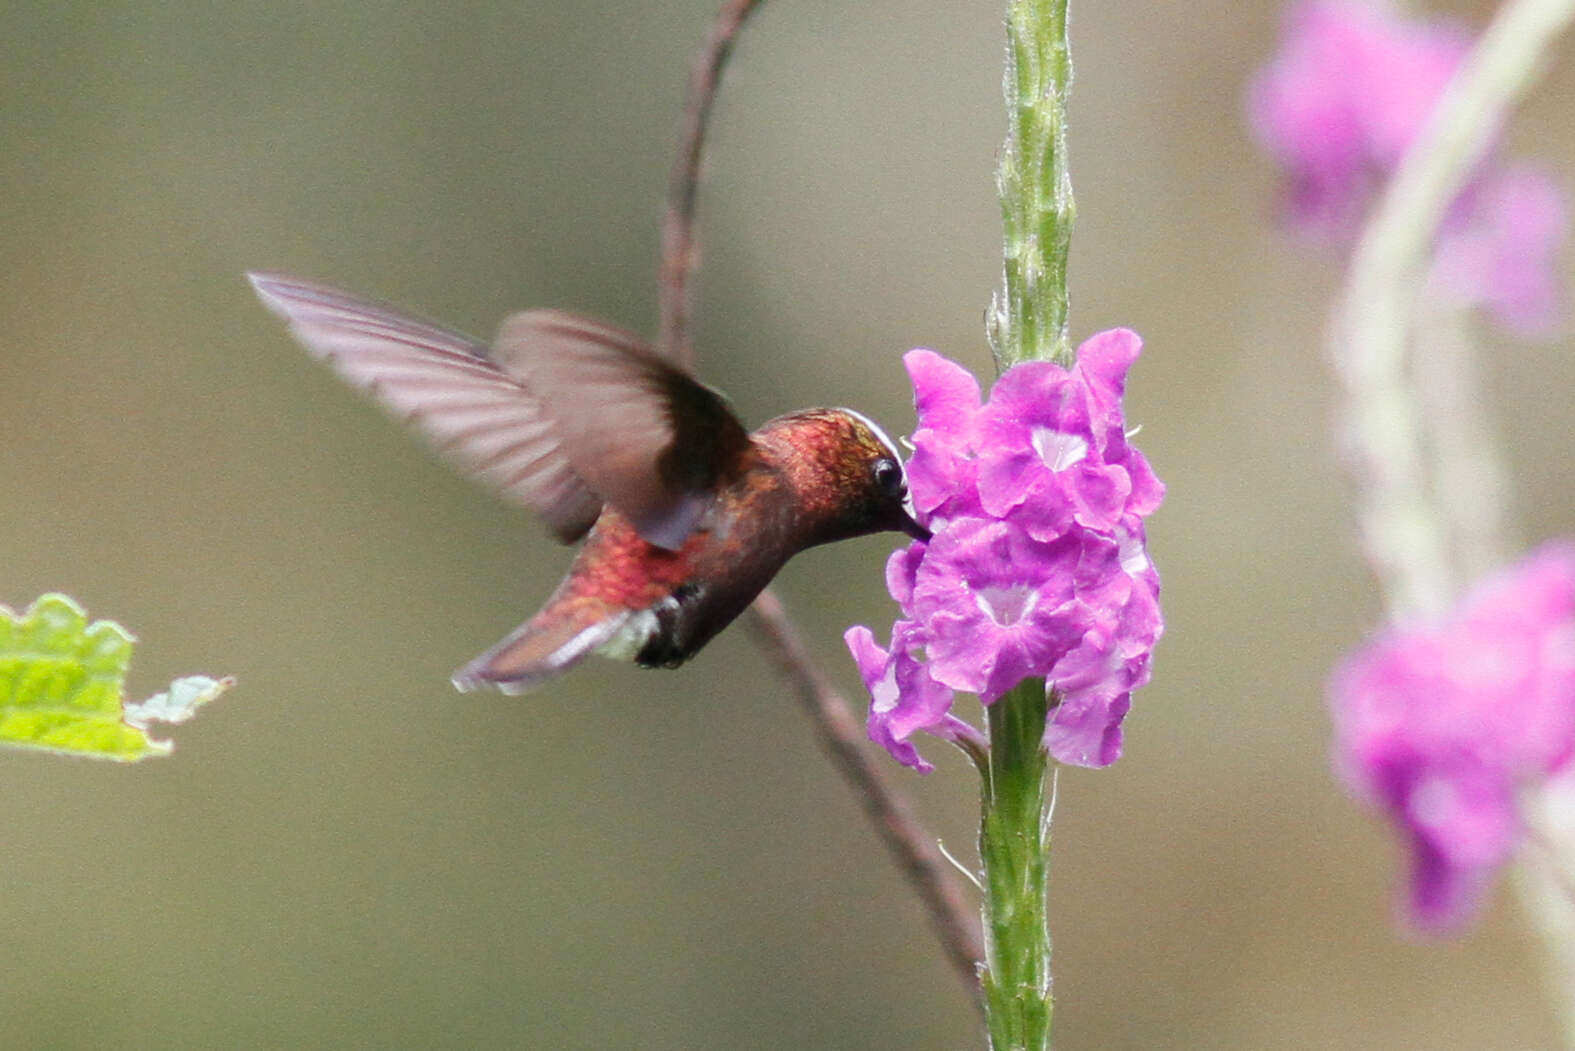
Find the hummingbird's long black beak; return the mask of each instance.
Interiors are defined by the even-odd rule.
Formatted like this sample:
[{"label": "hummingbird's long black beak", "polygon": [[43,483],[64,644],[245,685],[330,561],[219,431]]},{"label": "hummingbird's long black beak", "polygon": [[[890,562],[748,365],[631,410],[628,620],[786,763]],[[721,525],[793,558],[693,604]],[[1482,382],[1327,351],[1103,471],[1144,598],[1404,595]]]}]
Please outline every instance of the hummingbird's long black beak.
[{"label": "hummingbird's long black beak", "polygon": [[932,536],[931,532],[919,523],[904,509],[901,513],[901,518],[898,528],[911,537],[922,542],[929,542]]}]

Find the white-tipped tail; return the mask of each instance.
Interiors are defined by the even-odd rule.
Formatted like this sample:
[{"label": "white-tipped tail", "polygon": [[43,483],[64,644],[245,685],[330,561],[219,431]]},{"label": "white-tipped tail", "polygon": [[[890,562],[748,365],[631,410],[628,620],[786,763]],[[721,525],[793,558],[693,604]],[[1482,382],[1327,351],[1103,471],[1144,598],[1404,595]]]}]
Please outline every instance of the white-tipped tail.
[{"label": "white-tipped tail", "polygon": [[492,687],[511,695],[522,694],[565,672],[616,637],[633,614],[626,610],[600,616],[588,623],[556,620],[541,613],[522,625],[502,641],[458,670],[452,677],[453,686],[463,693],[483,687]]}]

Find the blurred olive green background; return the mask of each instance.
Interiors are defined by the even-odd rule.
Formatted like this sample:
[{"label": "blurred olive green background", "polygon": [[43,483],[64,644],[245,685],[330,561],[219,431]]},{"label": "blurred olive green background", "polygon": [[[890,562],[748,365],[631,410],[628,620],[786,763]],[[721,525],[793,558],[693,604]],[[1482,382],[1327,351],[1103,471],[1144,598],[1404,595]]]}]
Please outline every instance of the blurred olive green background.
[{"label": "blurred olive green background", "polygon": [[[455,695],[446,676],[524,617],[555,583],[568,555],[299,352],[249,294],[243,268],[287,268],[395,300],[482,334],[523,306],[559,305],[651,330],[658,219],[687,64],[714,0],[420,3],[10,2],[0,13],[0,599],[14,606],[58,588],[141,635],[131,691],[144,696],[181,672],[235,673],[241,687],[179,733],[176,756],[130,768],[18,754],[0,756],[0,1047],[979,1048],[976,1020],[913,900],[747,631],[732,630],[677,674],[598,663],[527,699]],[[1376,616],[1328,437],[1333,401],[1318,342],[1335,275],[1271,233],[1272,175],[1241,127],[1241,86],[1272,45],[1277,8],[1212,2],[1182,8],[1086,3],[1076,10],[1074,330],[1133,325],[1148,347],[1130,382],[1129,416],[1171,493],[1150,527],[1169,617],[1153,684],[1137,697],[1119,765],[1062,776],[1053,877],[1059,1048],[1533,1048],[1553,1043],[1522,929],[1502,892],[1468,938],[1420,945],[1393,929],[1394,846],[1328,777],[1322,676]],[[980,321],[999,267],[992,164],[1001,131],[999,3],[777,3],[748,29],[723,94],[704,196],[697,335],[703,371],[753,421],[810,403],[855,404],[902,431],[913,420],[899,354],[921,344],[987,370]],[[1570,530],[1569,342],[1488,348],[1489,396],[1507,442],[1529,539]],[[845,689],[858,688],[839,638],[848,623],[888,624],[883,536],[809,553],[780,578],[812,645]],[[962,760],[931,743],[940,770],[925,780],[890,766],[952,852],[971,858],[975,781]],[[1508,138],[1574,172],[1569,47]]]}]

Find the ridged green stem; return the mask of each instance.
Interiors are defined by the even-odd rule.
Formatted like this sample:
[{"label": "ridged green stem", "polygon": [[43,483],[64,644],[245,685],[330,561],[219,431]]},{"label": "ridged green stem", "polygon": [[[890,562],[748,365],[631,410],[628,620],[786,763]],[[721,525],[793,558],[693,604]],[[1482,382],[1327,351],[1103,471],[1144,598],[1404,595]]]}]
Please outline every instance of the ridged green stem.
[{"label": "ridged green stem", "polygon": [[987,765],[982,771],[980,852],[984,870],[986,958],[981,980],[993,1051],[1049,1048],[1052,1013],[1049,928],[1047,906],[1051,764],[1042,744],[1049,705],[1043,683],[1029,679],[987,708],[990,745]]},{"label": "ridged green stem", "polygon": [[1052,360],[1069,367],[1073,360],[1068,324],[1067,261],[1075,212],[1066,150],[1066,104],[1071,85],[1072,70],[1066,30],[1068,0],[1009,0],[1007,15],[1008,44],[1004,88],[1009,124],[997,175],[1004,227],[1003,288],[992,304],[988,327],[998,372],[1024,360]]},{"label": "ridged green stem", "polygon": [[[1068,322],[1067,266],[1074,210],[1066,147],[1066,107],[1072,72],[1067,36],[1067,0],[1007,0],[1008,48],[1003,88],[1009,125],[997,175],[1004,229],[1003,284],[988,312],[987,329],[998,372],[1028,360],[1050,360],[1069,368],[1074,360]],[[993,1051],[1042,1051],[1050,1046],[1052,1010],[1047,892],[1052,768],[1042,741],[1051,704],[1043,682],[1029,679],[988,707],[989,753],[982,767],[980,853],[983,866],[985,959],[980,975]]]}]

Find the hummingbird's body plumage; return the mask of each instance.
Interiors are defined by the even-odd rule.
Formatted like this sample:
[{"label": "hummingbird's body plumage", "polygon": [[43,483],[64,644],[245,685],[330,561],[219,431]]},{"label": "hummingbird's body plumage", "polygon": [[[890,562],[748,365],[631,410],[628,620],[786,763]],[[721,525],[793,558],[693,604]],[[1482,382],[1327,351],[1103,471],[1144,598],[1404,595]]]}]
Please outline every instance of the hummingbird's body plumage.
[{"label": "hummingbird's body plumage", "polygon": [[254,274],[250,276],[264,304],[286,319],[299,342],[408,419],[505,495],[537,512],[564,541],[585,540],[562,582],[537,614],[453,676],[462,691],[484,684],[519,693],[563,672],[594,652],[655,668],[681,665],[741,613],[794,554],[810,546],[890,529],[928,538],[911,514],[900,457],[890,440],[866,417],[847,409],[810,409],[775,418],[750,435],[721,397],[624,332],[556,311],[531,311],[509,318],[494,347],[349,293],[285,275]]}]

